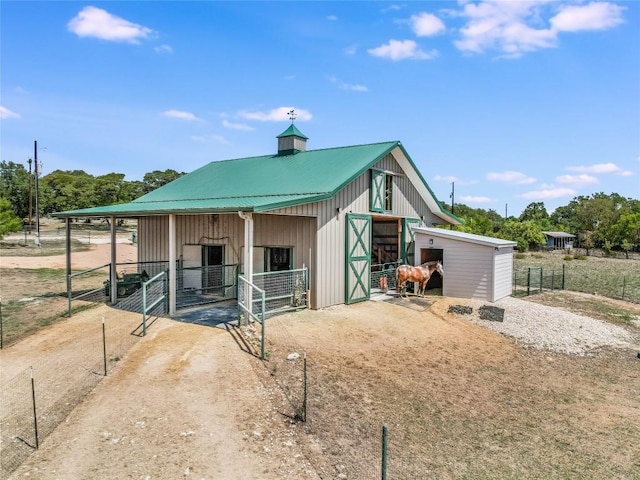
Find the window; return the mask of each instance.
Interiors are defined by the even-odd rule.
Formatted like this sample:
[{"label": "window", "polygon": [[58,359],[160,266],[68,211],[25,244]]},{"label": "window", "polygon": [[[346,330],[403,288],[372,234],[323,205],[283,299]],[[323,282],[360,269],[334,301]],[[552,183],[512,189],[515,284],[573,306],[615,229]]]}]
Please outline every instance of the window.
[{"label": "window", "polygon": [[376,212],[384,212],[392,210],[393,190],[393,175],[379,170],[372,170],[371,173],[370,198],[370,210]]},{"label": "window", "polygon": [[267,263],[265,270],[268,271],[275,271],[292,270],[292,247],[267,247],[266,252],[265,259]]}]

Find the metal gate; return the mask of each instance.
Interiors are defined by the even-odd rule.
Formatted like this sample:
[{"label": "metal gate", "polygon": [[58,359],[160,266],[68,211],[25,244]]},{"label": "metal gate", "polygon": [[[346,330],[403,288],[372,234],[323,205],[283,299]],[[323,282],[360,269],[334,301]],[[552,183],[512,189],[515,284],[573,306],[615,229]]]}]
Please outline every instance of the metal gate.
[{"label": "metal gate", "polygon": [[370,216],[357,214],[346,214],[346,254],[345,283],[345,303],[349,304],[370,299],[370,293],[371,261],[371,231],[372,221]]}]

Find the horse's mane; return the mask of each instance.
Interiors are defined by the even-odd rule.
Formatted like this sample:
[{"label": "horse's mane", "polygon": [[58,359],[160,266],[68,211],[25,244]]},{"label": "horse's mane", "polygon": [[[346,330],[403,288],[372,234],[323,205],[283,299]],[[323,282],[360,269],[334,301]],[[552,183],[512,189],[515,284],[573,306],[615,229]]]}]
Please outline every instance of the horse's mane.
[{"label": "horse's mane", "polygon": [[431,261],[421,264],[421,266],[432,266],[442,262],[439,260],[434,260],[436,261]]}]

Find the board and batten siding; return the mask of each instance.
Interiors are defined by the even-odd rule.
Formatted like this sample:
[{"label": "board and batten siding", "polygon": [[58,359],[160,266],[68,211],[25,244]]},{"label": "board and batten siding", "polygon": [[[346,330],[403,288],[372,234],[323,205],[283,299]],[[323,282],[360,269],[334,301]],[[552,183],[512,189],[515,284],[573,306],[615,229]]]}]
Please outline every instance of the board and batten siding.
[{"label": "board and batten siding", "polygon": [[[224,264],[238,264],[241,272],[243,268],[244,230],[244,220],[235,214],[212,214],[176,216],[176,256],[180,261],[185,245],[223,245],[225,254]],[[264,214],[254,214],[254,247],[293,247],[293,268],[309,267],[310,277],[315,269],[316,219],[312,217],[299,217]],[[169,259],[168,238],[168,216],[163,216],[141,218],[138,227],[139,262],[165,261]],[[256,274],[264,269],[260,264],[256,270]]]},{"label": "board and batten siding", "polygon": [[311,283],[316,285],[312,292],[312,308],[322,308],[333,305],[345,303],[345,274],[346,258],[345,253],[346,213],[353,213],[371,215],[377,218],[387,217],[391,219],[404,218],[419,218],[423,215],[428,225],[442,222],[431,214],[426,204],[393,156],[389,154],[377,162],[372,168],[395,173],[394,179],[392,211],[383,213],[375,213],[370,211],[370,191],[371,173],[369,169],[348,184],[331,199],[289,209],[284,209],[283,213],[316,215],[318,232],[316,240],[317,256],[317,267]]}]

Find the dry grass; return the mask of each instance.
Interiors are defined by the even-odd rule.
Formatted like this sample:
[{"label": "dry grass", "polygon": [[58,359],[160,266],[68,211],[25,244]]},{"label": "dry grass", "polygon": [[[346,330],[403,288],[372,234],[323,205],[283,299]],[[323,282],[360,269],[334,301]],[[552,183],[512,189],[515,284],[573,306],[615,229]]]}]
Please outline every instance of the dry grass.
[{"label": "dry grass", "polygon": [[444,298],[421,314],[396,306],[363,304],[324,312],[316,319],[314,313],[295,314],[282,321],[309,354],[309,421],[306,428],[323,450],[314,456],[319,471],[334,479],[342,472],[349,478],[373,478],[380,470],[380,429],[383,423],[389,426],[389,478],[478,479],[492,478],[599,479],[640,479],[640,457],[636,456],[640,438],[640,378],[635,350],[603,350],[585,358],[520,349],[511,340],[446,313]]}]

